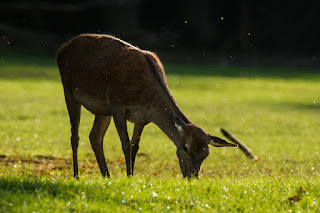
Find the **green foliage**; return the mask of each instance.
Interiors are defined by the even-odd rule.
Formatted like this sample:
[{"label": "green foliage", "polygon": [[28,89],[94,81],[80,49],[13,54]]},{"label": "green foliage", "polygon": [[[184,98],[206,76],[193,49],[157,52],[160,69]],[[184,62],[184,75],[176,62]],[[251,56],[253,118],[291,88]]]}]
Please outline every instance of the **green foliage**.
[{"label": "green foliage", "polygon": [[[202,164],[201,179],[188,181],[181,177],[173,143],[153,124],[148,125],[143,132],[139,154],[136,161],[135,176],[129,179],[125,175],[125,167],[121,145],[113,123],[109,127],[105,137],[104,149],[112,179],[102,179],[88,138],[94,116],[83,108],[81,117],[79,154],[80,168],[80,181],[76,181],[71,178],[72,174],[70,135],[70,127],[58,70],[53,60],[46,58],[42,59],[0,58],[0,171],[0,212],[45,212],[49,211],[64,212],[84,211],[107,212],[167,211],[171,210],[185,212],[194,211],[217,212],[274,212],[297,211],[319,211],[319,152],[318,128],[320,124],[320,89],[319,85],[320,73],[313,70],[244,68],[224,66],[198,65],[165,65],[170,89],[178,104],[190,119],[211,134],[222,137],[219,128],[224,127],[243,141],[261,158],[260,162],[250,162],[240,150],[227,148],[216,149],[210,148],[211,156]],[[134,127],[129,123],[129,133]]]}]

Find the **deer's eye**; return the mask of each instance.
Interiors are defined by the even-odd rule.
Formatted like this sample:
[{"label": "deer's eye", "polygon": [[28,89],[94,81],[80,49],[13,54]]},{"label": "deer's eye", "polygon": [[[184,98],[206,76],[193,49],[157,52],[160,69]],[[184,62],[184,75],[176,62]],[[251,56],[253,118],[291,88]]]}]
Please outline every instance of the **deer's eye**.
[{"label": "deer's eye", "polygon": [[204,148],[202,149],[204,154],[207,156],[209,155],[209,152],[207,148]]}]

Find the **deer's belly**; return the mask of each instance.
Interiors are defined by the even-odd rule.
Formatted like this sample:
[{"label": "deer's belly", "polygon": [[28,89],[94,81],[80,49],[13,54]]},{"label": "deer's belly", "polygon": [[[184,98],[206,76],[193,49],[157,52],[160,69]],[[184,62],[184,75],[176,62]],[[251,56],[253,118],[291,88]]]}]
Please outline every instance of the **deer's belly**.
[{"label": "deer's belly", "polygon": [[147,124],[151,122],[150,112],[150,108],[147,107],[142,105],[138,105],[134,106],[128,106],[126,115],[126,119],[131,122],[134,123]]},{"label": "deer's belly", "polygon": [[80,95],[76,93],[74,93],[74,98],[75,96],[76,100],[80,102],[87,110],[96,115],[100,115],[109,116],[111,115],[111,110],[106,100],[104,99],[100,99],[84,95]]}]

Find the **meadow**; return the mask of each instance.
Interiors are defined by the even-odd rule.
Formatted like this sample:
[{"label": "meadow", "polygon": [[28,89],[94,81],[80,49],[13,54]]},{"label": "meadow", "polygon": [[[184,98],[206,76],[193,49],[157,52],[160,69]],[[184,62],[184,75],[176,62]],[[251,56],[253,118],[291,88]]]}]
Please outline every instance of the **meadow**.
[{"label": "meadow", "polygon": [[[127,178],[125,174],[125,163],[120,141],[112,121],[104,139],[104,150],[111,176],[108,180],[101,177],[88,137],[95,117],[83,108],[80,129],[79,159],[80,180],[73,180],[72,175],[72,154],[70,142],[70,126],[58,69],[53,58],[46,57],[18,56],[7,55],[0,58],[0,212],[148,212],[152,211],[205,212],[320,212],[320,146],[319,139],[320,113],[320,70],[300,68],[250,68],[221,65],[164,64],[169,87],[178,104],[191,121],[213,135],[223,137],[220,131],[221,127],[227,129],[247,144],[256,155],[260,157],[260,162],[249,161],[239,149],[231,148],[210,148],[211,155],[205,160],[201,168],[199,179],[182,179],[174,145],[155,124],[149,124],[143,132],[133,177]],[[134,126],[128,123],[130,135]]]}]

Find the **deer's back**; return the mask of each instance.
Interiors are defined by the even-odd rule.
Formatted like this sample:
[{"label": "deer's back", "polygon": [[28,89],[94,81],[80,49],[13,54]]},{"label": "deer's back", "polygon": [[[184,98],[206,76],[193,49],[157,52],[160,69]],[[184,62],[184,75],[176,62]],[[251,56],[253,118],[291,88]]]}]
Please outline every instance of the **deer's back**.
[{"label": "deer's back", "polygon": [[[137,108],[142,107],[141,110],[150,109],[154,99],[158,101],[164,96],[163,83],[165,84],[165,78],[162,67],[156,56],[149,52],[143,51],[125,42],[110,36],[85,34],[76,37],[66,44],[61,47],[57,54],[57,59],[63,84],[72,91],[74,95],[87,109],[95,114],[109,114],[113,106],[120,106]],[[159,67],[152,71],[150,59],[148,63],[147,57],[151,58],[156,64],[159,63]],[[159,72],[156,78],[154,72]],[[162,84],[158,81],[161,77]]]}]

